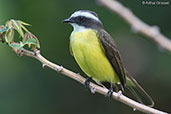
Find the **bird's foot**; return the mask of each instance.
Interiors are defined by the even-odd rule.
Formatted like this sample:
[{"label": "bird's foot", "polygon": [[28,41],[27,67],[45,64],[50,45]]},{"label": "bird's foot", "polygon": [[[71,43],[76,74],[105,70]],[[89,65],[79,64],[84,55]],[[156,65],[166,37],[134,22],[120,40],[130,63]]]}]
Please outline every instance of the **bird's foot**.
[{"label": "bird's foot", "polygon": [[84,81],[85,88],[89,88],[90,82],[92,79],[93,78],[89,77],[85,80],[85,83]]},{"label": "bird's foot", "polygon": [[107,93],[107,96],[111,99],[114,91],[113,90],[112,86]]}]

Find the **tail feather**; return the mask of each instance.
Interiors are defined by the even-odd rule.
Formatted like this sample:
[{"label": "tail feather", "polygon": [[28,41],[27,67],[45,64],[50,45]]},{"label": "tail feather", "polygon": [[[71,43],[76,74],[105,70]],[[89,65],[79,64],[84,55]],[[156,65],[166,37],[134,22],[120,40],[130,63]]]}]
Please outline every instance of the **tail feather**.
[{"label": "tail feather", "polygon": [[126,86],[131,93],[133,95],[137,98],[138,102],[139,102],[148,106],[153,107],[154,105],[154,103],[152,99],[147,93],[138,83],[127,71],[126,75],[127,73],[127,77],[126,82],[127,80]]}]

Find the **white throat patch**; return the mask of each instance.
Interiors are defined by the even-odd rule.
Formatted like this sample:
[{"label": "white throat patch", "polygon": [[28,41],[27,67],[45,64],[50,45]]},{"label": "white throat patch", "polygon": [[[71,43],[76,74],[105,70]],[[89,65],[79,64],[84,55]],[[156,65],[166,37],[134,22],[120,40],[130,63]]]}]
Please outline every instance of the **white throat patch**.
[{"label": "white throat patch", "polygon": [[85,17],[93,19],[97,21],[101,21],[97,18],[99,17],[97,17],[92,14],[88,12],[81,11],[77,11],[70,16],[72,17],[85,16]]},{"label": "white throat patch", "polygon": [[82,32],[90,28],[85,28],[84,26],[80,26],[74,23],[70,24],[72,25],[74,30],[72,31],[75,32]]}]

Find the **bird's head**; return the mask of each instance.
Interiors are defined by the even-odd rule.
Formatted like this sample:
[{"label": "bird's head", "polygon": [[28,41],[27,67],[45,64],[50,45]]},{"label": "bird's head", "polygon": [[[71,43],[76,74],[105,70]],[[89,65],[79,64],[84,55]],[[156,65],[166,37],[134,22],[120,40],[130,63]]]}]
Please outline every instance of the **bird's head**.
[{"label": "bird's head", "polygon": [[87,10],[81,10],[74,12],[70,17],[62,21],[63,23],[67,23],[71,24],[74,28],[74,30],[75,30],[81,27],[84,28],[98,29],[103,28],[103,24],[102,23],[95,12]]}]

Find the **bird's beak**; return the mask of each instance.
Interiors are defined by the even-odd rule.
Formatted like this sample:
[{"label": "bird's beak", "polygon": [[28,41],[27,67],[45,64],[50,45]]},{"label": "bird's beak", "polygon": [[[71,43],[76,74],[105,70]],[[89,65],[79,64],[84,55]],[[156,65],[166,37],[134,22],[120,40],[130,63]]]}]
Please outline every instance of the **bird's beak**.
[{"label": "bird's beak", "polygon": [[61,22],[64,23],[73,23],[73,20],[70,18],[66,18],[68,19],[65,19]]}]

